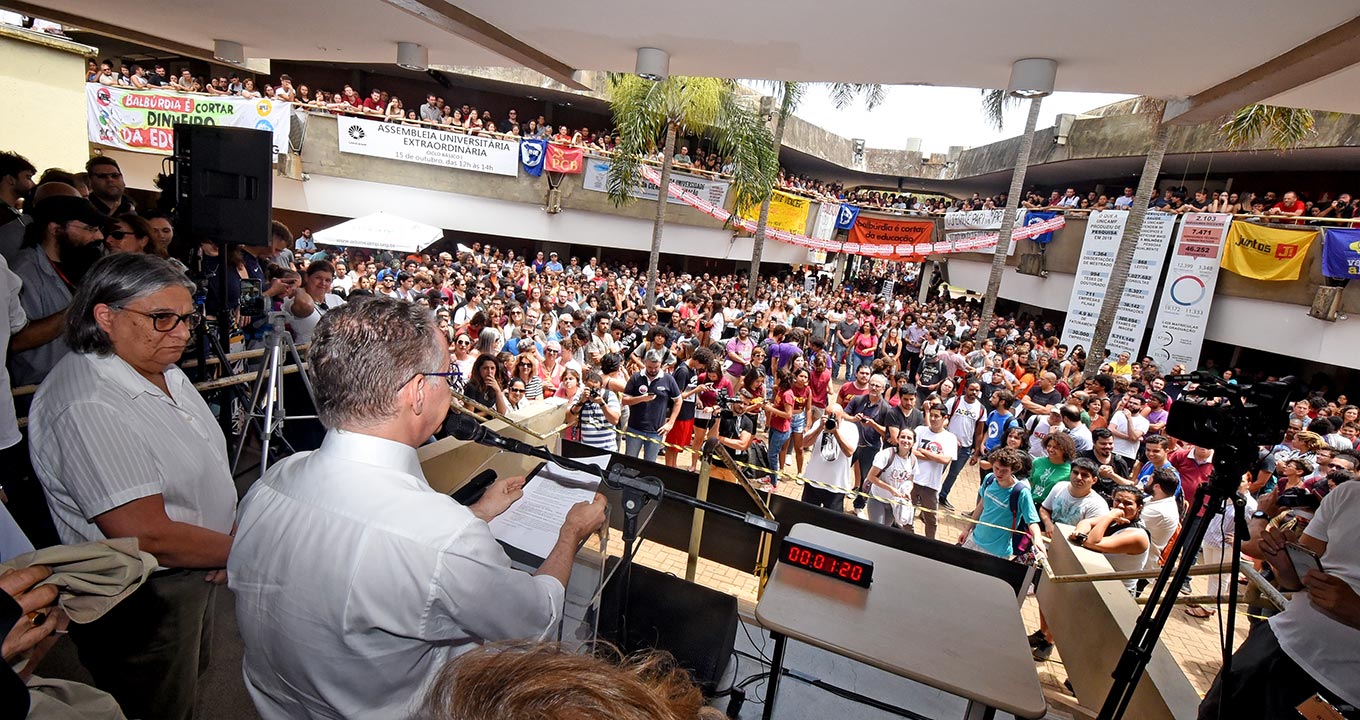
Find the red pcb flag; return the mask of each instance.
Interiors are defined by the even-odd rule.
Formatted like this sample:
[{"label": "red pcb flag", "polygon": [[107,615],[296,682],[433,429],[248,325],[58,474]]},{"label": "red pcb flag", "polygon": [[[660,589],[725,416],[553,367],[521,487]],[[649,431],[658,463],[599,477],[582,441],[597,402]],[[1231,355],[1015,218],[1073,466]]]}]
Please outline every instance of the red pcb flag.
[{"label": "red pcb flag", "polygon": [[549,172],[572,174],[582,174],[584,167],[584,152],[582,148],[576,147],[570,147],[549,143],[546,147],[547,151],[544,162],[544,169]]},{"label": "red pcb flag", "polygon": [[929,220],[902,220],[874,217],[861,213],[850,230],[849,243],[860,245],[858,254],[888,259],[907,261],[919,261],[930,249],[935,223]]}]

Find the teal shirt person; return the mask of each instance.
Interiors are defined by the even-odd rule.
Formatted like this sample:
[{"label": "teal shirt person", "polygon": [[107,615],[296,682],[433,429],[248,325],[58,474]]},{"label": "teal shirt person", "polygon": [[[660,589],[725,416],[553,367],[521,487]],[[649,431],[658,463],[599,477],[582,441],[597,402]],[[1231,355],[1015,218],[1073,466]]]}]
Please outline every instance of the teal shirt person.
[{"label": "teal shirt person", "polygon": [[[975,526],[972,536],[973,541],[987,553],[1004,558],[1009,558],[1014,554],[1012,547],[1012,532],[1008,529],[1014,526],[1021,532],[1027,531],[1029,525],[1039,523],[1039,516],[1028,483],[1018,482],[1011,487],[1002,487],[990,473],[984,480],[979,492],[979,501],[983,506],[979,524]],[[1010,508],[1010,494],[1015,487],[1019,495],[1018,512],[1019,522],[1016,523]]]}]

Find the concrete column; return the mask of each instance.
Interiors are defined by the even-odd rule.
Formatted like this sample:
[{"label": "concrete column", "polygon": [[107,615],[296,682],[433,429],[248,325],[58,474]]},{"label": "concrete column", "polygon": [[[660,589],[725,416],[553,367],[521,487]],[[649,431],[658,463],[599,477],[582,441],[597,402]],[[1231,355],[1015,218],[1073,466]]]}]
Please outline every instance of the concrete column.
[{"label": "concrete column", "polygon": [[921,263],[920,282],[917,303],[925,303],[928,298],[931,284],[936,265],[935,261],[926,260]]}]

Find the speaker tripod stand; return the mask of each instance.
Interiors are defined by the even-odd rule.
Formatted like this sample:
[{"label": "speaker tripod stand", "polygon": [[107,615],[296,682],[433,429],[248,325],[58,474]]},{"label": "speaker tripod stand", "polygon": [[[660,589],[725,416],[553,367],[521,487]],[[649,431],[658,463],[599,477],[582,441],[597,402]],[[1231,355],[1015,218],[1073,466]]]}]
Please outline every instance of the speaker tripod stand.
[{"label": "speaker tripod stand", "polygon": [[283,366],[289,360],[297,368],[308,396],[315,408],[315,393],[291,336],[286,328],[286,316],[281,312],[272,312],[268,317],[264,349],[250,395],[245,425],[233,455],[232,474],[236,474],[243,449],[251,435],[249,429],[253,426],[259,431],[260,449],[260,477],[267,471],[275,435],[287,454],[293,452],[293,448],[281,434],[287,420],[316,419],[314,415],[288,415],[286,411]]}]

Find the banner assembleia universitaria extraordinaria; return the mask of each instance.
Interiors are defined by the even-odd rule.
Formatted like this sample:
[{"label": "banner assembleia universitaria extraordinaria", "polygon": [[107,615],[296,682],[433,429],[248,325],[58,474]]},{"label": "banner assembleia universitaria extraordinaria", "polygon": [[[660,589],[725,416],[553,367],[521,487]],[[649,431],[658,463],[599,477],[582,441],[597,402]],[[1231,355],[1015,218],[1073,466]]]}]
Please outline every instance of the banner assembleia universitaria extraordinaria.
[{"label": "banner assembleia universitaria extraordinaria", "polygon": [[517,176],[520,162],[519,142],[487,136],[476,136],[419,126],[410,126],[338,115],[337,132],[340,152],[509,176]]}]

